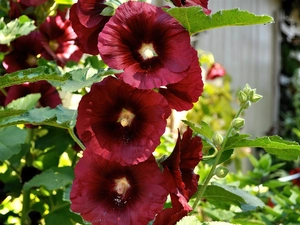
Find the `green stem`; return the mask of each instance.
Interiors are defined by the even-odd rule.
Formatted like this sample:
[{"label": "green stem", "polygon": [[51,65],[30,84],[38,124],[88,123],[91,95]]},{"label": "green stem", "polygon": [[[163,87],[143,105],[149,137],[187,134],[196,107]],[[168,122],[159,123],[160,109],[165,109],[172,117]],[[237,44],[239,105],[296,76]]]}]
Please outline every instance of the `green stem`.
[{"label": "green stem", "polygon": [[26,190],[26,192],[23,188],[23,199],[22,206],[23,206],[21,214],[21,225],[28,225],[30,224],[28,216],[28,213],[30,209],[30,190]]},{"label": "green stem", "polygon": [[[217,152],[215,160],[213,165],[203,184],[196,194],[196,199],[192,207],[193,209],[192,213],[195,209],[201,200],[204,193],[212,177],[214,176],[215,170],[217,166],[218,165],[223,152],[226,146],[226,143],[231,134],[232,130],[233,130],[233,126],[231,125],[228,130],[221,146],[218,152]],[[242,105],[239,110],[235,116],[233,120],[239,117],[245,108],[246,103]]]},{"label": "green stem", "polygon": [[71,136],[76,143],[80,146],[82,150],[85,150],[85,147],[78,138],[75,134],[72,128],[69,128],[68,131]]}]

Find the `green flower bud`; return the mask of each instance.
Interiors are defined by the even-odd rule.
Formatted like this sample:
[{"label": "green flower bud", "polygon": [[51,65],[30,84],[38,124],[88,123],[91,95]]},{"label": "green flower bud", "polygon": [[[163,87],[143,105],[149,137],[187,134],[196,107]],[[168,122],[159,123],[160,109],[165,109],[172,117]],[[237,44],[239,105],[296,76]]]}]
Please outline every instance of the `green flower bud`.
[{"label": "green flower bud", "polygon": [[245,93],[248,97],[252,89],[251,88],[248,84],[246,84],[243,90],[244,94]]},{"label": "green flower bud", "polygon": [[219,146],[221,146],[223,142],[223,136],[216,132],[216,134],[215,132],[212,138],[212,141],[214,145]]},{"label": "green flower bud", "polygon": [[248,109],[251,105],[251,101],[247,101],[244,105],[243,107],[244,109]]},{"label": "green flower bud", "polygon": [[248,96],[244,93],[246,92],[240,91],[239,92],[237,96],[238,100],[240,103],[240,104],[244,104],[248,99]]},{"label": "green flower bud", "polygon": [[238,130],[244,127],[245,123],[245,120],[242,118],[237,118],[233,120],[232,123],[232,127],[237,130]]},{"label": "green flower bud", "polygon": [[239,130],[233,129],[232,128],[231,135],[233,136],[237,134],[239,134]]},{"label": "green flower bud", "polygon": [[250,99],[251,102],[254,103],[258,102],[263,96],[258,94],[254,94]]},{"label": "green flower bud", "polygon": [[217,167],[215,171],[215,175],[220,178],[223,178],[227,176],[225,175],[227,175],[229,171],[226,167],[220,166],[218,167]]}]

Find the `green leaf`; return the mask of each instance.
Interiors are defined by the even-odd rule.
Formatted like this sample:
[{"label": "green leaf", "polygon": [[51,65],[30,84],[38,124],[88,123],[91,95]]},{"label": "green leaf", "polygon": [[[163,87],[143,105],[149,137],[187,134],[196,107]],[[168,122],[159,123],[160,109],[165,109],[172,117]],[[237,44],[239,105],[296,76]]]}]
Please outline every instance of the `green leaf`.
[{"label": "green leaf", "polygon": [[[222,154],[219,160],[218,164],[220,164],[228,160],[228,158],[229,160],[234,151],[233,149],[230,150],[226,151],[225,150]],[[203,159],[203,162],[207,164],[212,165],[214,164],[216,158],[215,157],[213,158]]]},{"label": "green leaf", "polygon": [[57,73],[57,71],[49,71],[49,68],[45,66],[39,66],[41,67],[31,68],[14,72],[9,74],[5,74],[4,76],[0,76],[0,88],[3,88],[8,87],[14,85],[21,84],[25,82],[34,82],[42,80],[53,81],[65,81],[69,79],[70,74],[66,73],[68,74],[62,75]]},{"label": "green leaf", "polygon": [[55,1],[57,4],[70,5],[70,6],[74,4],[75,1],[71,0],[55,0]]},{"label": "green leaf", "polygon": [[260,199],[253,195],[245,191],[234,186],[230,186],[222,184],[216,183],[214,181],[213,185],[208,185],[203,197],[209,200],[222,201],[226,203],[238,205],[243,211],[247,211],[254,210],[260,207],[260,208],[264,206],[264,204]]},{"label": "green leaf", "polygon": [[19,153],[22,149],[22,145],[25,141],[27,134],[26,130],[22,130],[17,127],[13,126],[5,128],[0,128],[0,134],[1,132],[0,139],[0,161],[3,161],[8,159],[12,156]]},{"label": "green leaf", "polygon": [[73,181],[74,177],[73,169],[70,167],[55,167],[57,168],[52,168],[44,171],[40,174],[37,175],[23,185],[24,190],[28,190],[33,187],[38,187],[43,186],[48,190],[50,191],[58,189],[65,186],[69,184]]},{"label": "green leaf", "polygon": [[6,107],[10,109],[21,110],[28,110],[34,108],[36,105],[41,96],[41,94],[40,93],[37,93],[33,94],[29,94],[24,97],[22,97],[18,99],[14,100],[6,106]]},{"label": "green leaf", "polygon": [[5,24],[4,19],[4,17],[0,18],[0,44],[7,44],[19,37],[28,34],[36,28],[36,27],[33,20],[29,19],[26,15],[23,15],[18,18],[9,22],[10,23]]},{"label": "green leaf", "polygon": [[178,222],[177,221],[176,225],[200,225],[202,224],[196,216],[186,216]]},{"label": "green leaf", "polygon": [[208,124],[207,124],[203,121],[197,126],[189,121],[185,120],[182,120],[185,124],[189,126],[193,131],[194,132],[199,136],[206,142],[211,146],[215,148],[215,146],[212,142],[212,140],[211,140],[214,134],[214,131],[212,131]]},{"label": "green leaf", "polygon": [[252,135],[246,134],[237,134],[233,136],[232,136],[227,139],[226,145],[224,149],[227,150],[233,149],[235,148],[235,144],[246,139],[250,137]]},{"label": "green leaf", "polygon": [[[274,155],[280,159],[285,160],[296,160],[300,154],[300,147],[299,143],[290,141],[283,140],[281,137],[277,136],[267,136],[263,137],[260,137],[252,140],[244,139],[238,139],[240,140],[234,143],[231,143],[230,148],[247,147],[259,147],[265,149],[265,151],[269,153]],[[228,150],[228,147],[224,148]]]},{"label": "green leaf", "polygon": [[72,128],[75,126],[77,114],[77,112],[78,111],[65,108],[60,105],[53,109],[49,107],[41,108],[35,108],[28,111],[20,114],[18,115],[8,116],[0,120],[0,127],[2,127],[19,124],[25,124],[44,125],[48,125],[66,129]]},{"label": "green leaf", "polygon": [[256,15],[247,11],[242,10],[238,9],[234,9],[222,10],[213,14],[209,16],[205,14],[200,6],[195,6],[191,7],[177,7],[166,10],[166,12],[179,21],[188,31],[192,35],[206,30],[228,26],[241,26],[261,24],[273,23],[273,18],[267,15]]}]

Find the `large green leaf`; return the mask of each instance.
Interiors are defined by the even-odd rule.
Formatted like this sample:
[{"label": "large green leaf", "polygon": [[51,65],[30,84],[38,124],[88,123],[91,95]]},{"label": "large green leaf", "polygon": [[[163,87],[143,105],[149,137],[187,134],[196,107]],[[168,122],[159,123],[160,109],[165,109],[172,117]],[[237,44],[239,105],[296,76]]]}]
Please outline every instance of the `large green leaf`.
[{"label": "large green leaf", "polygon": [[26,15],[23,15],[18,18],[14,20],[13,20],[6,24],[3,17],[1,18],[0,19],[0,44],[7,44],[14,40],[15,39],[23,35],[27,35],[28,34],[36,28],[36,27],[33,20],[29,19]]},{"label": "large green leaf", "polygon": [[27,134],[26,130],[22,130],[17,127],[13,126],[9,127],[3,128],[0,128],[0,161],[3,161],[8,159],[15,154],[19,153],[21,151],[22,147],[21,145],[24,143],[26,138]]},{"label": "large green leaf", "polygon": [[[35,108],[28,111],[22,113],[20,110],[16,111],[21,113],[16,115],[16,114],[12,116],[2,117],[0,121],[0,127],[2,127],[19,124],[25,124],[44,125],[48,125],[62,128],[67,129],[72,128],[75,126],[77,114],[77,112],[78,111],[65,108],[60,105],[53,109],[48,107],[42,108]],[[11,109],[10,112],[14,112]]]},{"label": "large green leaf", "polygon": [[70,74],[61,75],[56,71],[49,71],[49,68],[45,66],[39,66],[41,67],[31,68],[14,72],[9,74],[5,74],[4,76],[0,76],[0,88],[3,88],[8,87],[14,85],[21,84],[25,82],[34,82],[42,80],[55,81],[63,81],[67,80],[70,76]]},{"label": "large green leaf", "polygon": [[251,140],[247,139],[247,136],[244,135],[240,137],[242,138],[235,137],[234,140],[236,141],[231,141],[225,146],[225,150],[241,147],[259,147],[265,149],[265,151],[269,153],[274,155],[280,159],[285,160],[293,160],[297,159],[300,155],[300,147],[299,143],[291,141],[287,141],[278,136],[269,136],[261,137]]},{"label": "large green leaf", "polygon": [[260,207],[264,207],[264,204],[260,199],[253,195],[245,191],[234,186],[230,186],[222,184],[217,183],[213,183],[213,185],[208,185],[203,197],[209,200],[210,199],[218,202],[221,201],[230,204],[238,205],[243,211],[247,211],[254,210]]},{"label": "large green leaf", "polygon": [[65,186],[69,184],[73,181],[74,177],[73,169],[70,167],[55,167],[57,168],[52,168],[44,171],[40,174],[37,175],[23,185],[24,190],[28,190],[33,187],[38,187],[43,186],[49,191],[58,189]]},{"label": "large green leaf", "polygon": [[200,6],[195,6],[191,7],[177,7],[166,10],[168,14],[169,14],[180,22],[188,31],[192,35],[206,30],[228,26],[241,26],[261,24],[271,23],[273,22],[273,18],[267,15],[256,15],[247,11],[242,10],[238,9],[234,9],[222,10],[213,14],[209,16],[205,14]]}]

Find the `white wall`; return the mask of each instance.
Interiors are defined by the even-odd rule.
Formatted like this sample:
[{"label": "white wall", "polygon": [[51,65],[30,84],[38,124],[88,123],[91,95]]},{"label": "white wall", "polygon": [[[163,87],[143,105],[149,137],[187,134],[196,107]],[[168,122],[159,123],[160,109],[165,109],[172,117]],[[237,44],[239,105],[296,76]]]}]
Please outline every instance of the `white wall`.
[{"label": "white wall", "polygon": [[[276,122],[278,102],[278,96],[277,79],[279,72],[279,44],[277,38],[277,23],[273,24],[238,27],[228,27],[211,30],[203,33],[200,33],[196,47],[213,53],[216,61],[220,63],[225,67],[227,71],[232,77],[232,87],[235,91],[242,87],[247,83],[253,88],[257,88],[257,93],[261,94],[265,97],[261,101],[250,107],[246,112],[246,124],[244,131],[253,135],[254,137],[264,135],[267,130]],[[259,15],[266,14],[276,17],[279,5],[279,1],[273,0],[209,0],[209,7],[214,13],[222,9],[238,8],[252,12]]]}]

